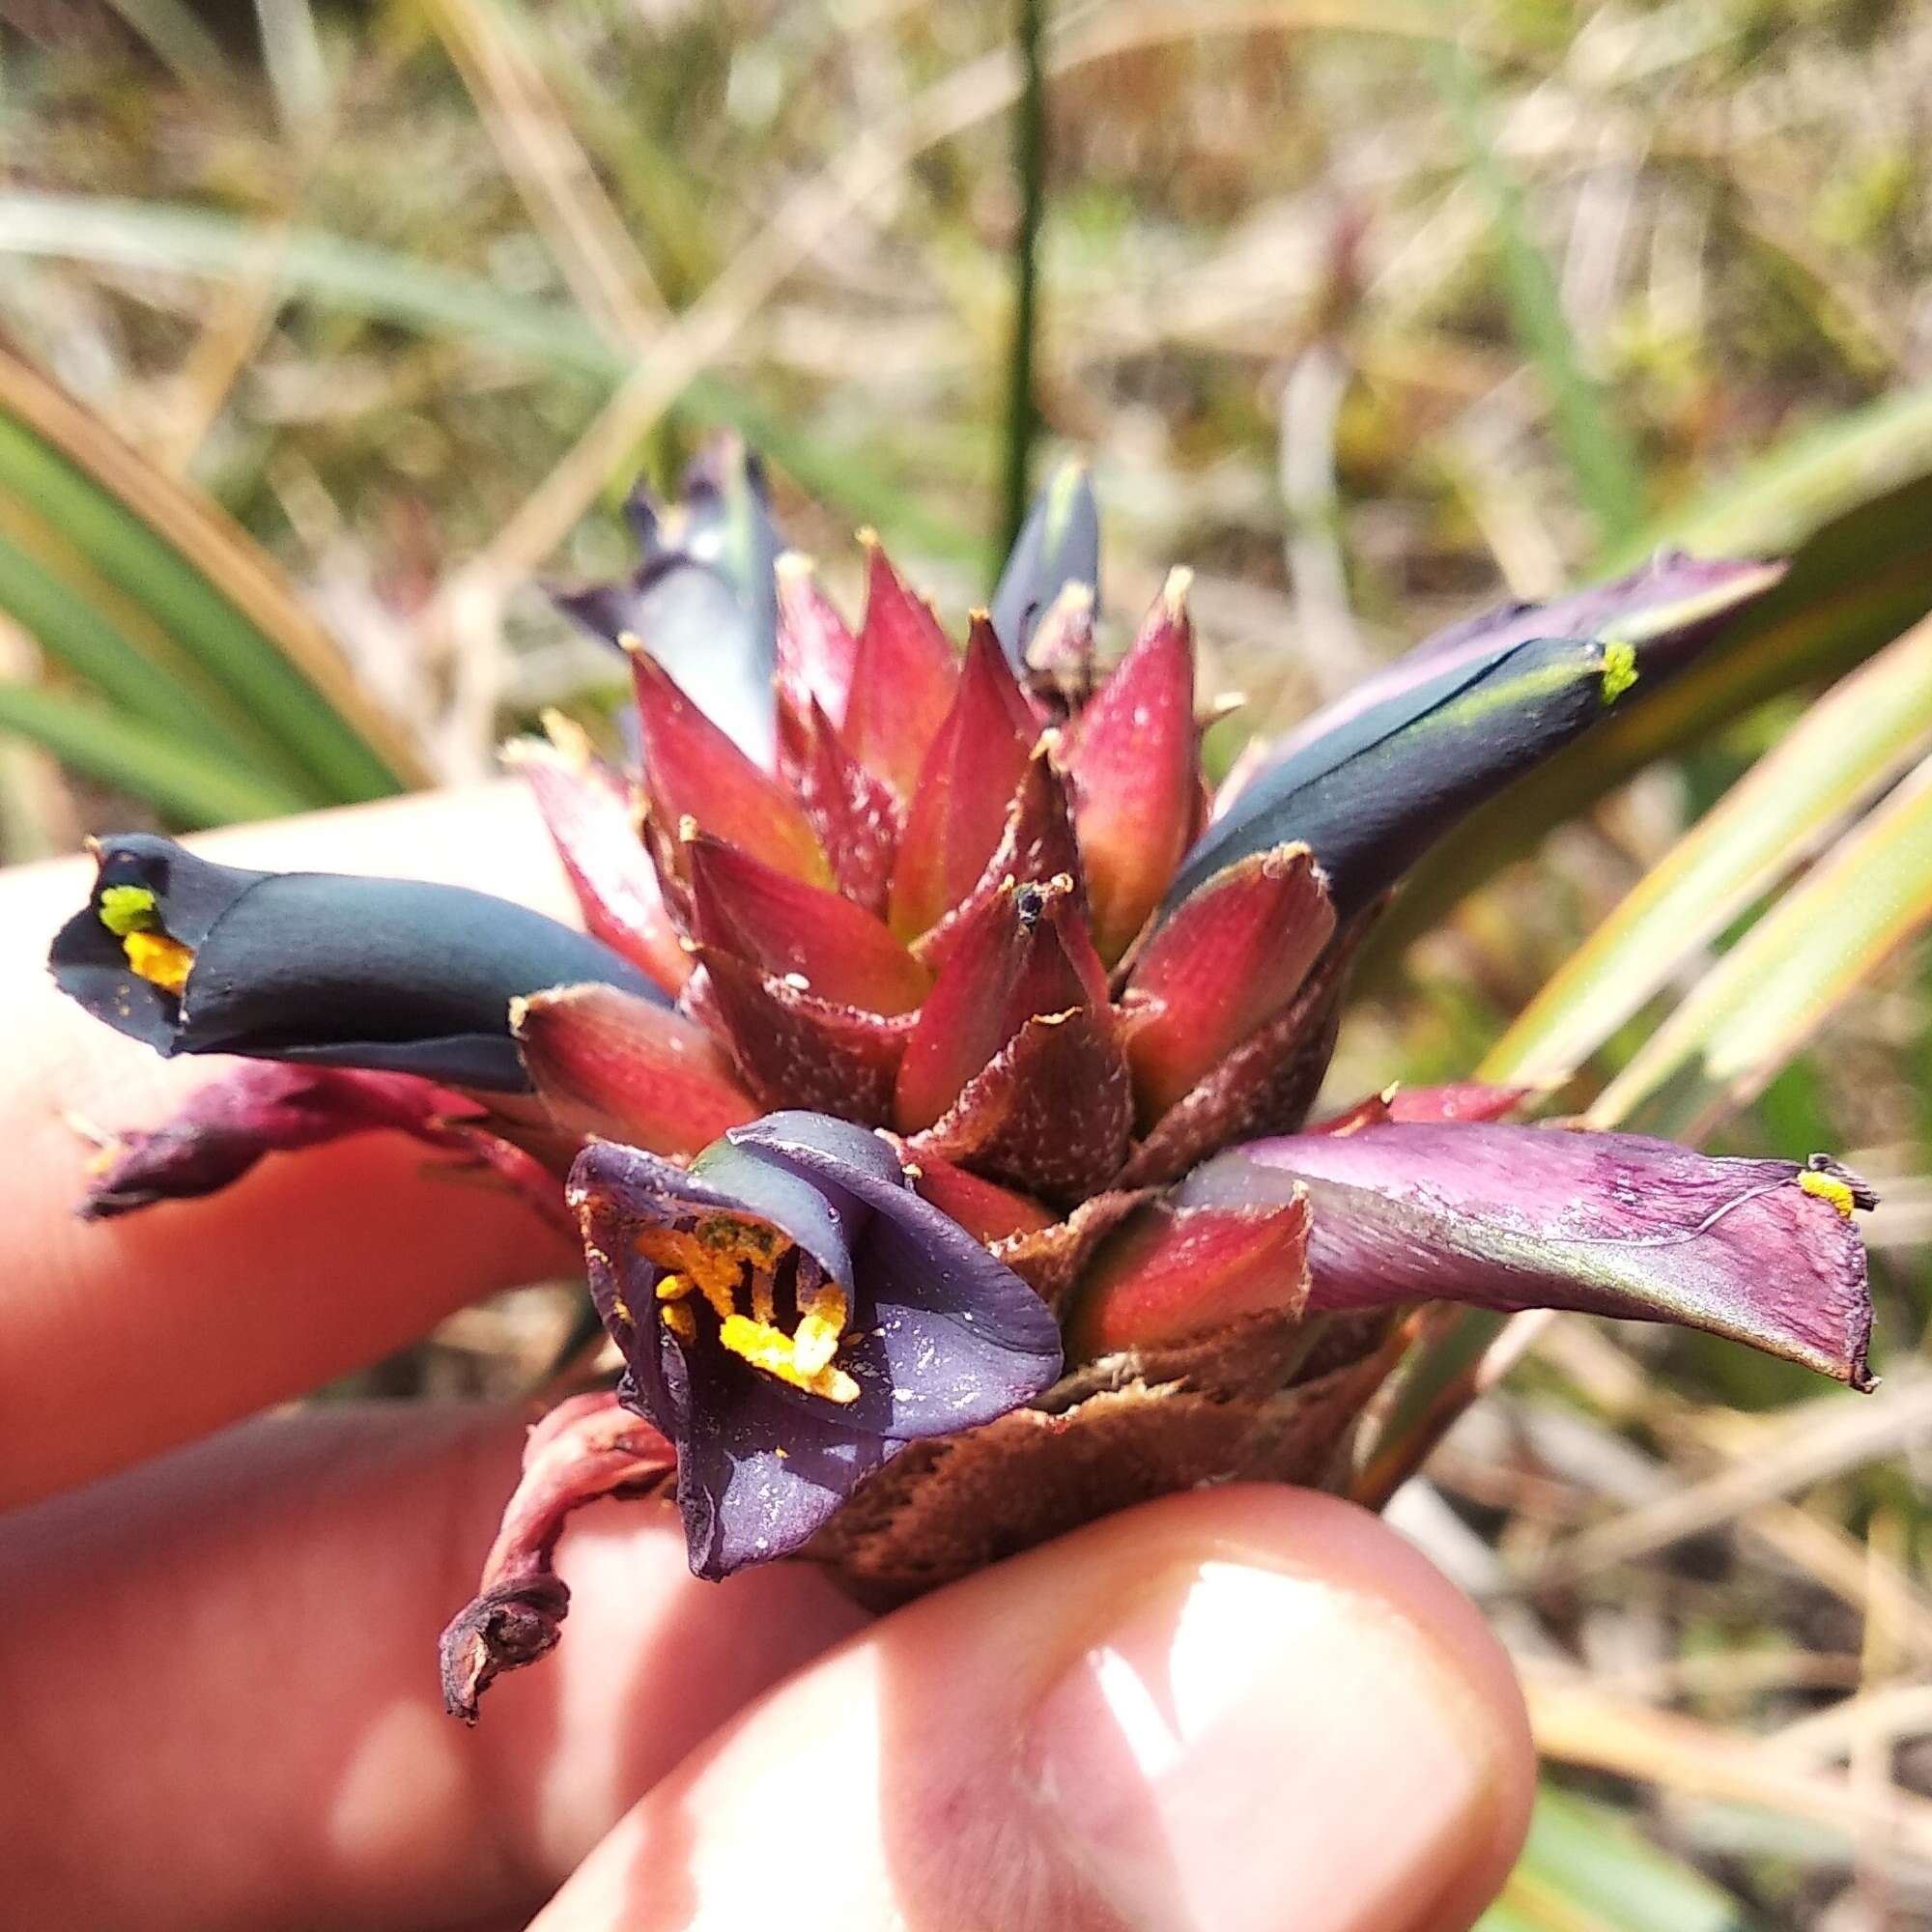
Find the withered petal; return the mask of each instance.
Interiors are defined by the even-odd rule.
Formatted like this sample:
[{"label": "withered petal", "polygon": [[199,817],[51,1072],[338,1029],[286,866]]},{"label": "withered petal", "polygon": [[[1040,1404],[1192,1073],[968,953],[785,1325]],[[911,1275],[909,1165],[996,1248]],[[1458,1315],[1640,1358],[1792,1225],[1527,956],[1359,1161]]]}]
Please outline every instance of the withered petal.
[{"label": "withered petal", "polygon": [[1680,1324],[1743,1341],[1861,1387],[1869,1384],[1865,1356],[1871,1319],[1864,1252],[1853,1223],[1853,1208],[1872,1205],[1868,1190],[1829,1164],[1810,1170],[1789,1161],[1716,1158],[1647,1137],[1506,1125],[1386,1123],[1348,1135],[1294,1135],[1230,1150],[1189,1177],[1173,1197],[1181,1206],[1257,1204],[1305,1186],[1313,1208],[1312,1308],[1367,1308],[1440,1298],[1502,1310],[1548,1307]]},{"label": "withered petal", "polygon": [[469,1724],[476,1721],[480,1697],[496,1676],[535,1662],[555,1645],[568,1606],[570,1591],[552,1567],[554,1548],[568,1516],[584,1504],[610,1494],[649,1494],[670,1478],[675,1459],[671,1446],[655,1429],[618,1402],[615,1392],[597,1392],[562,1403],[533,1426],[526,1440],[522,1476],[508,1502],[474,1598],[447,1626],[439,1644],[445,1709]]},{"label": "withered petal", "polygon": [[239,1180],[268,1154],[320,1146],[360,1133],[393,1129],[437,1148],[465,1148],[468,1140],[448,1124],[455,1120],[483,1120],[485,1111],[476,1101],[411,1075],[245,1062],[200,1086],[159,1128],[119,1133],[77,1210],[82,1219],[107,1219],[165,1201],[205,1197]]}]

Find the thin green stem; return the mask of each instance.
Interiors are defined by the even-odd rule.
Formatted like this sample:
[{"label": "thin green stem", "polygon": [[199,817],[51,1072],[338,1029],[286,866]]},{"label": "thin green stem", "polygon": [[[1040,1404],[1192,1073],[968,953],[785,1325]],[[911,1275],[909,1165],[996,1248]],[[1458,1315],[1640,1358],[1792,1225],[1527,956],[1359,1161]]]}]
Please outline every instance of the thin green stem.
[{"label": "thin green stem", "polygon": [[1046,0],[1019,0],[1017,32],[1024,77],[1014,128],[1014,162],[1021,191],[1020,215],[1013,247],[1013,320],[1009,365],[1003,555],[1009,552],[1025,519],[1031,494],[1031,454],[1037,425],[1034,372],[1038,303],[1038,243],[1045,204],[1046,127],[1042,43]]}]

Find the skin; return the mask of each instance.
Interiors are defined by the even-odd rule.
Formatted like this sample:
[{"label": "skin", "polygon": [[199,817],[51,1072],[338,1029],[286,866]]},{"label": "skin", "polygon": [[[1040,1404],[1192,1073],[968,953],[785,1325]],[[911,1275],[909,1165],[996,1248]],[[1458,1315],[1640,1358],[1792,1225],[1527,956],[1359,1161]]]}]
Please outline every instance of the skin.
[{"label": "skin", "polygon": [[[516,1205],[426,1176],[422,1151],[389,1135],[270,1162],[223,1197],[91,1227],[71,1219],[87,1151],[67,1118],[148,1125],[208,1069],[161,1062],[55,997],[41,967],[48,935],[84,894],[86,867],[67,862],[0,877],[0,989],[9,1014],[10,1155],[0,1175],[0,1600],[10,1606],[0,1669],[10,1776],[0,1782],[0,1862],[19,1922],[74,1927],[461,1928],[596,1932],[784,1924],[790,1932],[1460,1932],[1497,1891],[1522,1841],[1534,1773],[1523,1707],[1502,1652],[1472,1607],[1394,1531],[1333,1498],[1263,1487],[1193,1493],[1113,1519],[873,1622],[805,1566],[779,1566],[711,1587],[689,1577],[674,1521],[660,1505],[601,1504],[578,1517],[560,1550],[574,1606],[558,1652],[492,1690],[473,1733],[440,1714],[435,1634],[467,1596],[514,1475],[525,1416],[430,1406],[256,1413],[404,1343],[477,1294],[572,1264]],[[481,886],[568,916],[565,887],[522,792],[503,787],[223,834],[205,848],[239,863],[412,873]]]}]

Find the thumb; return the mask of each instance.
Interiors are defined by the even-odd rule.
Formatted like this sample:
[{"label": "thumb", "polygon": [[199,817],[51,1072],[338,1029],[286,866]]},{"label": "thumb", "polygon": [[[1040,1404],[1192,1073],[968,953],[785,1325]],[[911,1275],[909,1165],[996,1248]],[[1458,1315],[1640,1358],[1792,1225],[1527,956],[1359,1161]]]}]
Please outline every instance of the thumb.
[{"label": "thumb", "polygon": [[554,1899],[532,1932],[631,1932],[780,1924],[800,1932],[1463,1932],[1502,1885],[1525,1833],[1535,1769],[1524,1712],[1506,1659],[1472,1606],[1391,1529],[1350,1505],[1310,1492],[1242,1486],[1179,1496],[1099,1523],[887,1617],[764,1697],[638,1804]]}]

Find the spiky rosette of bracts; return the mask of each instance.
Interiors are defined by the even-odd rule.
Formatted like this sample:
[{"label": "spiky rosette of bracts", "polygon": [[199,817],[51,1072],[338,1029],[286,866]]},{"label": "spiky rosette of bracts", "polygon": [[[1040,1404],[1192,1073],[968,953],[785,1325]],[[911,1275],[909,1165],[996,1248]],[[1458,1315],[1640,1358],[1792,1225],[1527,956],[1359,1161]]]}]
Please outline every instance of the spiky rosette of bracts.
[{"label": "spiky rosette of bracts", "polygon": [[[803,1549],[887,1602],[1160,1491],[1234,1476],[1341,1481],[1348,1430],[1402,1346],[1401,1312],[1435,1299],[1671,1321],[1741,1339],[1861,1384],[1869,1312],[1854,1213],[1870,1196],[1833,1165],[1712,1159],[1658,1141],[1506,1124],[1524,1094],[1478,1087],[1386,1094],[1312,1127],[1350,958],[1402,871],[1457,818],[1688,661],[1776,568],[1673,557],[1551,607],[1511,607],[1432,640],[1211,795],[1203,779],[1187,577],[1172,575],[1116,663],[1099,664],[1094,504],[1077,475],[1055,483],[962,650],[869,537],[864,616],[851,626],[798,556],[776,562],[770,727],[730,735],[668,671],[651,635],[629,636],[641,761],[634,778],[602,761],[572,727],[516,749],[582,905],[588,937],[446,889],[241,874],[140,838],[105,841],[95,898],[55,943],[55,973],[95,1012],[164,1050],[239,1052],[461,1089],[412,1117],[417,1137],[474,1152],[490,1135],[562,1179],[624,1381],[544,1435],[486,1584],[444,1646],[453,1705],[468,1712],[492,1671],[548,1647],[564,1604],[548,1550],[573,1499],[675,1480],[696,1567],[707,1575]],[[237,1173],[231,1108],[222,1158],[194,1168],[178,1141],[124,1152],[111,1182],[124,1207]],[[330,1094],[328,1121],[280,1144],[398,1122],[392,1087]],[[665,554],[650,582],[573,602],[619,633],[683,560]]]}]

